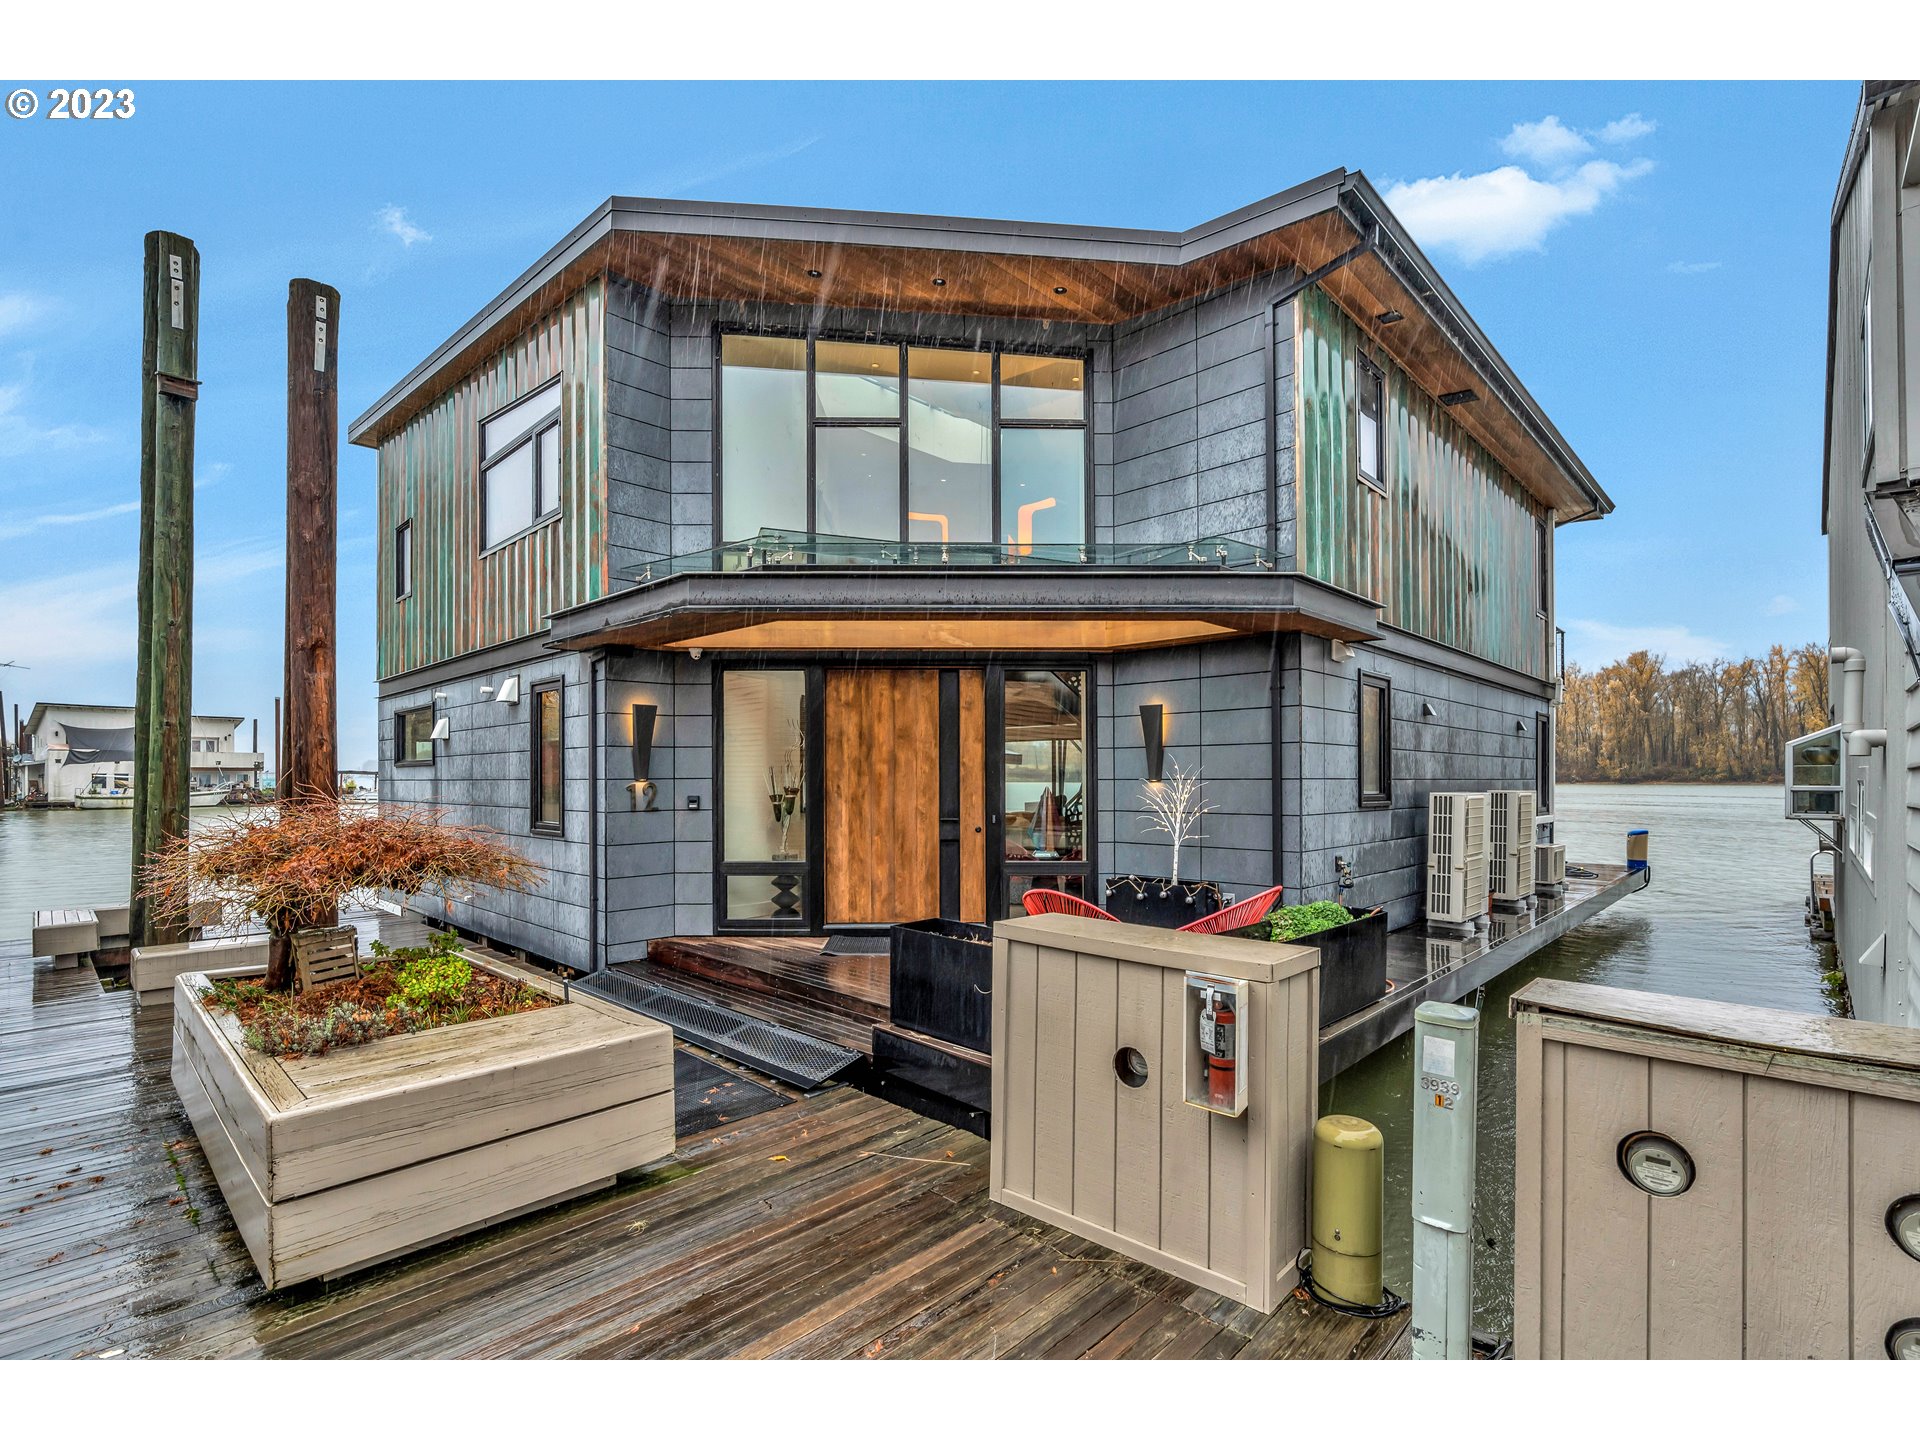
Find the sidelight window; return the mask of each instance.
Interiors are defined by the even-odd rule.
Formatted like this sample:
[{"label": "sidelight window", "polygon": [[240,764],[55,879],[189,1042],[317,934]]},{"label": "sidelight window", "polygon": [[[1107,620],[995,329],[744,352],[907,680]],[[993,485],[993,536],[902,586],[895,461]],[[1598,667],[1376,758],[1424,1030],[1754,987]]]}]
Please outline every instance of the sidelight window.
[{"label": "sidelight window", "polygon": [[773,926],[803,924],[808,867],[807,764],[806,742],[807,672],[800,670],[728,670],[722,675],[718,723],[721,806],[720,840],[722,920]]},{"label": "sidelight window", "polygon": [[1364,808],[1384,808],[1391,804],[1391,685],[1383,676],[1361,675],[1359,681],[1359,804]]},{"label": "sidelight window", "polygon": [[559,835],[564,831],[564,710],[561,682],[555,681],[533,686],[529,743],[530,765],[530,827],[533,832]]}]

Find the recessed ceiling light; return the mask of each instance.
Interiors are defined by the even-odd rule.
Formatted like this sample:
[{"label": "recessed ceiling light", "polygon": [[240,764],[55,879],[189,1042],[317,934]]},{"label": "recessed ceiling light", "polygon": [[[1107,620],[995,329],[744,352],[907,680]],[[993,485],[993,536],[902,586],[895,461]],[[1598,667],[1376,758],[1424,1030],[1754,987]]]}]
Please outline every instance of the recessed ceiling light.
[{"label": "recessed ceiling light", "polygon": [[821,278],[823,272],[818,269],[813,269],[809,268],[806,273],[811,278]]},{"label": "recessed ceiling light", "polygon": [[1066,287],[1062,286],[1056,286],[1052,288],[1055,295],[1065,295],[1067,291]]},{"label": "recessed ceiling light", "polygon": [[1449,407],[1478,400],[1477,393],[1470,388],[1457,391],[1444,393],[1439,396],[1440,402],[1444,405]]},{"label": "recessed ceiling light", "polygon": [[935,277],[932,282],[936,287],[944,287],[948,282],[943,278]]},{"label": "recessed ceiling light", "polygon": [[1390,309],[1376,315],[1376,322],[1382,325],[1389,325],[1400,322],[1405,318],[1401,311]]}]

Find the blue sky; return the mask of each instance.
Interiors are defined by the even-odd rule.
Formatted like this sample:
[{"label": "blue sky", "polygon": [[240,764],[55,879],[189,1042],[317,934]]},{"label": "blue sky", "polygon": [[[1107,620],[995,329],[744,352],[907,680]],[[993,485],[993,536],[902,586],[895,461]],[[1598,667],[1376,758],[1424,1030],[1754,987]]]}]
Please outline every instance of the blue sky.
[{"label": "blue sky", "polygon": [[[0,122],[0,649],[6,699],[120,702],[131,694],[137,521],[139,294],[143,232],[165,227],[193,237],[203,254],[202,391],[198,420],[196,709],[269,718],[279,685],[284,525],[284,304],[287,279],[311,275],[342,291],[341,419],[355,415],[610,193],[1182,228],[1341,165],[1363,170],[1380,186],[1497,346],[1619,505],[1613,518],[1561,531],[1559,611],[1574,657],[1596,664],[1644,644],[1680,660],[1825,637],[1824,547],[1818,533],[1827,217],[1858,86],[1829,84],[736,85],[139,85],[131,120]],[[374,456],[341,445],[341,762],[355,766],[374,756]]]}]

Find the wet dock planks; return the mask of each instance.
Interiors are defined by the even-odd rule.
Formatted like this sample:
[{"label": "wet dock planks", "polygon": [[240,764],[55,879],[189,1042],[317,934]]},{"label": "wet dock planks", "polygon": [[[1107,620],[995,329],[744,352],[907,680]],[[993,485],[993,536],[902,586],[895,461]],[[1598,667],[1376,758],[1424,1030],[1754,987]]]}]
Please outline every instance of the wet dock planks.
[{"label": "wet dock planks", "polygon": [[0,960],[0,1356],[463,1356],[1374,1357],[1403,1352],[1407,1315],[1369,1323],[1291,1300],[1267,1317],[986,1201],[986,1142],[846,1088],[834,1089],[693,1139],[673,1157],[621,1186],[349,1279],[269,1297],[260,1287],[166,1077],[172,1030],[167,1012],[136,1012],[127,993],[103,993],[89,965],[67,972],[19,958]]}]

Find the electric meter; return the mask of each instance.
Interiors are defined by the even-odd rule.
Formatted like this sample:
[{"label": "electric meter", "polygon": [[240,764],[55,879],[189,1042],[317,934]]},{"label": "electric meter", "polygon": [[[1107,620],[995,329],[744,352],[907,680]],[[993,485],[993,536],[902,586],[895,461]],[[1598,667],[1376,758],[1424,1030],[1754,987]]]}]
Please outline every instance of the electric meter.
[{"label": "electric meter", "polygon": [[1622,1141],[1619,1150],[1619,1161],[1622,1171],[1635,1186],[1652,1196],[1664,1198],[1683,1194],[1695,1181],[1695,1167],[1687,1151],[1670,1137],[1653,1132],[1635,1132]]},{"label": "electric meter", "polygon": [[1889,1359],[1920,1360],[1920,1318],[1909,1318],[1898,1322],[1888,1331],[1885,1344]]},{"label": "electric meter", "polygon": [[1897,1245],[1911,1258],[1920,1261],[1920,1194],[1911,1194],[1896,1200],[1889,1208],[1886,1218],[1887,1229]]}]

